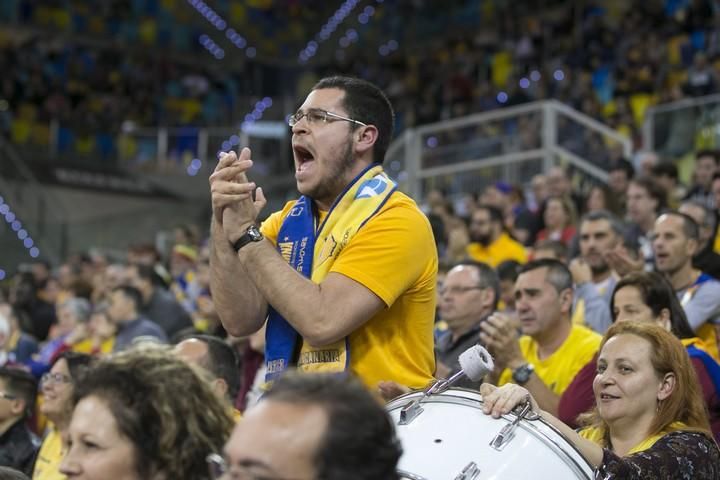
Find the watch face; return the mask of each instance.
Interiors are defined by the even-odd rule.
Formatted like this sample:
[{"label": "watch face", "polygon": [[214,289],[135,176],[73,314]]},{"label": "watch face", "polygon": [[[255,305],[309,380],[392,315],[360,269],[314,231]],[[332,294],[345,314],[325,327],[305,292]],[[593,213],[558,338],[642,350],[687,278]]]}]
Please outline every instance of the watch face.
[{"label": "watch face", "polygon": [[263,239],[263,235],[262,234],[258,228],[254,226],[248,228],[247,233],[251,240],[255,242],[259,241]]}]

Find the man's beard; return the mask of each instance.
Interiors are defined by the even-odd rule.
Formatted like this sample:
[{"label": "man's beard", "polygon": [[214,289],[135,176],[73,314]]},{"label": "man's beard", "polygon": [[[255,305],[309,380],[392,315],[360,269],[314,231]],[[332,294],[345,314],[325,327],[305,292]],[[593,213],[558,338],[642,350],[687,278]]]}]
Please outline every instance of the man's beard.
[{"label": "man's beard", "polygon": [[475,234],[471,234],[471,240],[474,242],[479,243],[485,246],[489,245],[491,241],[491,235],[489,234],[481,234],[473,233]]},{"label": "man's beard", "polygon": [[595,276],[601,275],[607,273],[610,269],[610,265],[604,262],[598,265],[590,265],[591,273]]},{"label": "man's beard", "polygon": [[353,168],[355,161],[353,154],[352,137],[348,135],[348,141],[340,162],[333,164],[332,168],[329,172],[328,177],[325,181],[318,184],[314,191],[305,193],[311,198],[323,200],[332,197],[333,201],[339,193],[342,192],[347,185],[347,181],[345,178],[347,172]]}]

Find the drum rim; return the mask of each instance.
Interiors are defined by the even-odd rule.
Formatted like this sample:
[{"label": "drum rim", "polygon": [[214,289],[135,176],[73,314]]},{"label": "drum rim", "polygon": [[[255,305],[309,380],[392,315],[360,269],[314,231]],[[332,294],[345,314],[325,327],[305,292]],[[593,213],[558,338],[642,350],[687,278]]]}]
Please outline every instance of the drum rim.
[{"label": "drum rim", "polygon": [[[594,470],[593,466],[575,445],[558,429],[538,414],[534,419],[519,423],[518,426],[532,435],[555,451],[559,451],[566,462],[576,474],[581,475],[588,480],[593,478]],[[482,403],[482,395],[476,390],[460,387],[453,387],[438,395],[433,395],[426,398],[422,403],[447,403],[468,406],[478,410],[478,402]],[[584,464],[579,463],[577,459],[566,451],[562,445],[543,432],[533,422],[540,422],[565,441],[566,445],[573,449]],[[396,409],[412,397],[422,395],[423,391],[416,391],[407,393],[395,398],[386,404],[385,408],[388,413]],[[511,422],[518,416],[513,412],[501,416],[507,421]],[[477,399],[472,399],[465,396],[452,395],[453,392],[463,392],[472,394]],[[403,473],[416,475],[406,471],[402,469]],[[421,475],[419,479],[425,479]]]}]

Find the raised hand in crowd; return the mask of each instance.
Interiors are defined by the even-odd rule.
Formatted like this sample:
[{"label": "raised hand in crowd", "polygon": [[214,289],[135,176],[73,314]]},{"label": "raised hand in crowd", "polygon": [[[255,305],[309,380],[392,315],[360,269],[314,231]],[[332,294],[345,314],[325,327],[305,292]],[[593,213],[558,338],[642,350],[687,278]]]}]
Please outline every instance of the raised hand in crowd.
[{"label": "raised hand in crowd", "polygon": [[578,257],[571,261],[568,267],[571,273],[573,278],[573,282],[578,285],[592,281],[592,271],[589,264],[583,259]]},{"label": "raised hand in crowd", "polygon": [[[254,222],[259,212],[267,203],[261,188],[256,186],[254,182],[249,182],[245,173],[253,165],[250,148],[242,148],[239,158],[234,151],[221,155],[219,162],[209,180],[211,188],[211,195],[214,220],[223,226],[226,207],[233,207],[228,213],[235,227],[239,228],[250,223]],[[253,191],[256,197],[254,201],[252,197]]]},{"label": "raised hand in crowd", "polygon": [[606,259],[611,269],[615,271],[620,277],[632,272],[639,272],[644,270],[644,262],[642,258],[635,259],[630,256],[624,247],[619,246],[614,249],[606,253]]},{"label": "raised hand in crowd", "polygon": [[486,347],[493,357],[496,366],[494,374],[498,375],[506,368],[515,368],[525,363],[518,340],[519,338],[518,322],[516,317],[512,315],[496,312],[489,317],[480,325],[481,331],[479,335],[480,339],[480,343]]}]

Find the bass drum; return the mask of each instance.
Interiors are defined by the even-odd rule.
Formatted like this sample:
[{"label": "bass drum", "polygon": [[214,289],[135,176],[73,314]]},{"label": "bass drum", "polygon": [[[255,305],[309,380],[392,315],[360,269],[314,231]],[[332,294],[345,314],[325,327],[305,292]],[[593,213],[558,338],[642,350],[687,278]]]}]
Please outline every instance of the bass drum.
[{"label": "bass drum", "polygon": [[[419,406],[423,410],[405,424],[400,424],[401,412],[405,406],[423,397],[423,392],[415,392],[401,396],[388,403],[386,408],[394,422],[403,450],[398,469],[401,478],[416,480],[480,480],[499,479],[518,480],[534,478],[541,479],[592,479],[595,475],[593,469],[575,447],[551,425],[539,417],[518,419],[518,414],[511,413],[496,419],[482,412],[483,402],[479,392],[462,389],[450,389],[442,393],[426,397]],[[506,429],[505,441],[499,443],[496,435]],[[509,427],[515,421],[515,428]]]}]

